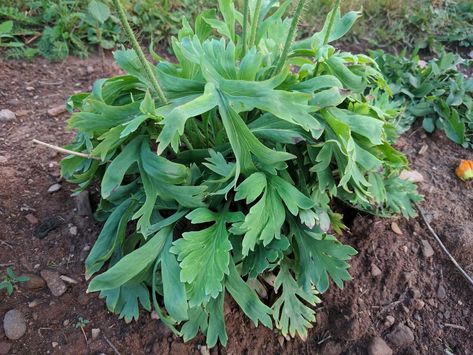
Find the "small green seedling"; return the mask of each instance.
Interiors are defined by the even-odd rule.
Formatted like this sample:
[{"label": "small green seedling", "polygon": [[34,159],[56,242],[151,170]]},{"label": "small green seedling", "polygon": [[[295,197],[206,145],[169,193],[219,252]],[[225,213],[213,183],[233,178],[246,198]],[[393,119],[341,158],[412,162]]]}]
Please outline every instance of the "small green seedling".
[{"label": "small green seedling", "polygon": [[91,322],[87,319],[82,318],[84,317],[78,317],[78,320],[75,325],[75,328],[83,328],[89,324]]},{"label": "small green seedling", "polygon": [[25,276],[16,276],[13,271],[11,267],[8,267],[6,271],[6,275],[3,280],[0,284],[0,290],[5,288],[8,295],[8,296],[12,295],[12,294],[14,290],[14,285],[17,283],[23,282],[27,282],[30,278]]}]

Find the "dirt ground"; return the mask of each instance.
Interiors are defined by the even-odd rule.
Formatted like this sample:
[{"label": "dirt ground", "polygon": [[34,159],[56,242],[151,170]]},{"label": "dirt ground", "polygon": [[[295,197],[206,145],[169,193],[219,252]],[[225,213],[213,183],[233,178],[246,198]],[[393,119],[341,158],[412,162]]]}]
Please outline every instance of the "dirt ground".
[{"label": "dirt ground", "polygon": [[[36,288],[20,285],[11,297],[0,294],[0,320],[10,309],[17,309],[25,315],[27,326],[26,334],[17,341],[9,341],[0,325],[0,354],[170,354],[205,353],[203,337],[186,344],[172,335],[160,322],[143,313],[138,322],[128,324],[107,312],[104,302],[94,294],[86,295],[83,262],[100,229],[100,225],[90,218],[78,216],[75,199],[71,197],[72,186],[61,180],[58,167],[61,155],[32,144],[33,137],[57,145],[65,145],[73,135],[65,130],[67,113],[53,117],[46,111],[64,103],[66,98],[76,91],[88,90],[93,81],[108,74],[103,72],[101,60],[97,58],[82,60],[71,58],[63,63],[51,63],[41,60],[32,62],[0,62],[0,109],[8,109],[16,113],[16,120],[9,122],[0,122],[0,275],[4,274],[6,267],[11,266],[17,274],[39,274],[45,270],[55,270],[78,283],[67,283],[68,290],[58,298],[40,281]],[[473,291],[444,255],[419,218],[408,221],[404,219],[386,220],[351,212],[345,220],[351,229],[341,238],[360,252],[352,261],[351,273],[354,278],[343,291],[333,287],[322,296],[323,302],[317,313],[317,323],[306,341],[285,339],[276,333],[264,328],[255,329],[232,303],[226,304],[226,320],[229,337],[228,346],[211,349],[210,354],[366,354],[373,338],[381,336],[397,354],[473,354]],[[398,141],[398,147],[410,157],[411,169],[419,171],[425,177],[419,189],[425,196],[425,202],[421,204],[431,224],[469,273],[473,274],[473,184],[460,182],[453,173],[460,159],[473,159],[473,153],[452,143],[439,133],[428,136],[420,129],[413,129]],[[399,324],[407,326],[414,335],[414,341],[406,346],[396,346],[390,335]],[[47,190],[58,182],[62,188],[53,194]],[[433,256],[428,256],[428,248],[423,240],[433,246]],[[105,72],[114,70],[107,59]],[[92,329],[100,329],[98,336],[92,338]],[[80,327],[80,317],[90,322]],[[49,233],[42,233],[47,226],[51,227]],[[396,223],[400,230],[393,229],[392,222]]]}]

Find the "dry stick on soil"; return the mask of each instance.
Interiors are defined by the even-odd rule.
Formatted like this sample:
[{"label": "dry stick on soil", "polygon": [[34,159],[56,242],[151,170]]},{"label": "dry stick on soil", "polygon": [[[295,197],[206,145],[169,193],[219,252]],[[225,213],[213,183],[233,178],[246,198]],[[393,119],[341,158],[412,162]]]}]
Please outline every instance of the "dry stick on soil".
[{"label": "dry stick on soil", "polygon": [[459,264],[456,260],[451,254],[445,246],[439,237],[429,223],[426,218],[423,211],[418,204],[415,204],[425,224],[429,230],[432,235],[436,240],[444,252],[445,252],[452,262],[470,284],[470,286],[473,286],[473,279]]},{"label": "dry stick on soil", "polygon": [[121,355],[121,354],[109,339],[104,335],[103,336],[103,337],[112,349],[114,350],[115,354],[120,355]]},{"label": "dry stick on soil", "polygon": [[64,154],[68,154],[89,159],[100,160],[102,160],[100,158],[92,156],[92,155],[73,151],[66,149],[53,145],[34,139],[33,140],[32,142],[49,148]]}]

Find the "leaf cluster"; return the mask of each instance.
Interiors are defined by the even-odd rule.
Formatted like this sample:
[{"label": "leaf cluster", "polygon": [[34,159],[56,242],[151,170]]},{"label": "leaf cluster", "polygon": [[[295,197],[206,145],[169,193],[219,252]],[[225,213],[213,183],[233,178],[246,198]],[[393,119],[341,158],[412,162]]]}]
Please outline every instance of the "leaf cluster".
[{"label": "leaf cluster", "polygon": [[6,271],[6,274],[1,283],[0,281],[0,290],[5,289],[8,296],[12,295],[14,290],[15,284],[29,281],[30,278],[26,276],[16,276],[12,268],[8,267]]},{"label": "leaf cluster", "polygon": [[[374,105],[368,94],[372,86],[382,91],[389,89],[374,60],[366,56],[337,51],[330,43],[345,35],[359,16],[356,11],[342,15],[337,7],[330,13],[321,31],[301,40],[293,41],[297,20],[286,16],[290,1],[249,1],[242,14],[231,0],[219,0],[220,14],[211,9],[198,15],[193,26],[183,19],[182,28],[172,42],[176,62],[162,61],[152,68],[167,100],[160,100],[154,84],[134,50],[115,51],[116,62],[126,74],[97,81],[90,93],[76,94],[67,102],[72,114],[68,127],[77,131],[76,139],[66,148],[96,157],[90,160],[73,154],[62,161],[62,174],[82,191],[99,178],[101,195],[97,216],[106,223],[86,261],[86,276],[92,278],[88,292],[99,292],[110,310],[128,322],[139,318],[139,309],[154,310],[165,324],[187,341],[201,332],[205,334],[209,346],[227,342],[224,314],[225,299],[231,297],[254,324],[277,328],[284,335],[305,337],[315,318],[314,308],[332,280],[339,288],[349,279],[349,259],[357,253],[352,247],[340,243],[333,234],[344,228],[340,215],[331,210],[331,202],[336,199],[364,211],[384,215],[399,213],[411,217],[414,213],[411,203],[419,198],[414,185],[398,178],[399,172],[407,166],[406,157],[391,146],[396,133],[383,107]],[[266,287],[274,296],[274,302],[268,304],[256,291]]]},{"label": "leaf cluster", "polygon": [[451,140],[465,147],[473,147],[473,78],[468,78],[462,73],[466,68],[470,67],[473,62],[462,59],[459,55],[452,53],[443,53],[437,58],[432,59],[427,62],[422,61],[416,51],[408,58],[405,51],[399,56],[395,56],[379,51],[374,51],[370,54],[376,61],[389,82],[394,95],[394,101],[402,113],[396,118],[397,130],[401,133],[409,129],[416,119],[422,119],[422,126],[429,134],[441,128]]}]

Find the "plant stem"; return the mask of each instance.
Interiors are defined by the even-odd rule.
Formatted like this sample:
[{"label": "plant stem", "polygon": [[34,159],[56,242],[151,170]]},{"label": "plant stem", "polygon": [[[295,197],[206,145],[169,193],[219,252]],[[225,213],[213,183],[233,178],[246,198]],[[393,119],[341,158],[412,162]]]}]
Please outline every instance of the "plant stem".
[{"label": "plant stem", "polygon": [[133,48],[137,54],[140,61],[150,80],[154,90],[155,90],[163,104],[167,104],[168,101],[149,62],[146,58],[143,51],[140,46],[135,35],[128,22],[125,11],[120,1],[121,0],[113,0],[113,4],[117,10],[120,20],[125,31],[131,43]]},{"label": "plant stem", "polygon": [[288,53],[294,39],[295,34],[296,30],[305,2],[305,0],[300,0],[295,11],[294,16],[292,20],[291,25],[286,41],[283,51],[278,61],[275,69],[272,73],[277,75],[282,69],[287,59]]},{"label": "plant stem", "polygon": [[[335,5],[335,6],[331,15],[328,28],[324,38],[323,45],[323,46],[327,44],[330,38],[330,34],[331,34],[338,8],[339,8],[340,4],[340,0],[336,0]],[[315,70],[315,74],[316,76],[320,65],[320,61],[318,61]]]},{"label": "plant stem", "polygon": [[244,0],[244,12],[242,30],[242,35],[241,39],[243,44],[243,53],[242,58],[246,55],[248,49],[247,36],[248,25],[249,9],[249,0]]},{"label": "plant stem", "polygon": [[262,0],[257,0],[254,15],[252,20],[251,29],[250,46],[251,48],[254,44],[255,46],[256,38],[256,34],[259,20],[262,3]]}]

